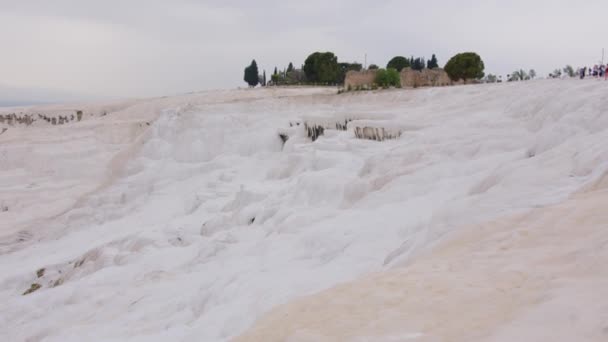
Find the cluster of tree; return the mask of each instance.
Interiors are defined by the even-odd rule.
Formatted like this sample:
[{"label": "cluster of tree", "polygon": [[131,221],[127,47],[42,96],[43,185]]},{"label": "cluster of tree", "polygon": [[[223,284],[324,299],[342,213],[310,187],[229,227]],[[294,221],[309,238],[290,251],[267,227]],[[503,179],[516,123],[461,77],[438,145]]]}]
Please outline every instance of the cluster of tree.
[{"label": "cluster of tree", "polygon": [[575,77],[576,75],[574,70],[572,66],[570,65],[566,65],[563,69],[564,73],[570,77]]},{"label": "cluster of tree", "polygon": [[315,52],[307,57],[303,66],[303,70],[307,80],[309,83],[329,85],[340,84],[344,83],[345,78],[347,71],[361,71],[363,66],[359,63],[354,63],[338,62],[338,58],[331,52]]},{"label": "cluster of tree", "polygon": [[304,64],[300,69],[294,68],[293,63],[290,62],[287,68],[281,71],[275,67],[268,84],[266,80],[266,71],[259,75],[259,71],[255,60],[245,68],[244,75],[244,79],[250,87],[254,87],[259,84],[266,86],[267,84],[280,85],[311,84],[332,85],[344,83],[346,73],[352,70],[357,71],[361,71],[363,67],[360,63],[351,63],[339,62],[336,56],[331,52],[315,52],[307,57]]},{"label": "cluster of tree", "polygon": [[414,59],[412,56],[410,59],[410,64],[412,69],[420,71],[424,69],[426,65],[425,60],[423,57],[419,57]]},{"label": "cluster of tree", "polygon": [[[340,63],[333,52],[315,52],[307,57],[301,69],[295,69],[292,63],[281,72],[275,67],[274,72],[271,76],[272,85],[308,84],[334,85],[344,83],[346,73],[352,70],[359,71],[364,67],[359,63]],[[445,70],[453,81],[479,79],[484,76],[484,63],[476,53],[466,52],[452,57],[445,66]],[[409,67],[415,70],[439,68],[437,57],[433,54],[431,59],[427,61],[421,57],[416,58],[412,57],[408,58],[401,56],[394,57],[388,63],[386,69],[380,69],[381,80],[377,85],[384,86],[399,86],[394,80],[396,72],[398,80],[398,73],[405,68]],[[265,71],[260,75],[256,62],[254,59],[244,72],[244,79],[251,88],[259,84],[267,85]],[[371,63],[368,70],[379,69],[377,65]]]},{"label": "cluster of tree", "polygon": [[559,68],[554,70],[553,72],[549,74],[549,78],[561,78],[563,74],[564,75],[570,77],[575,77],[576,73],[574,69],[571,65],[566,65],[564,68],[560,69]]},{"label": "cluster of tree", "polygon": [[509,82],[516,81],[524,81],[534,79],[536,76],[536,72],[533,68],[527,72],[522,69],[514,71],[511,75],[508,76],[508,80]]},{"label": "cluster of tree", "polygon": [[572,66],[570,65],[566,65],[563,69],[564,73],[570,77],[575,77],[576,75],[574,70]]},{"label": "cluster of tree", "polygon": [[[439,67],[437,58],[434,53],[431,59],[426,62],[423,57],[414,58],[413,56],[408,59],[408,58],[401,56],[395,56],[389,61],[387,65],[387,69],[390,68],[396,69],[399,72],[406,68],[410,67],[415,70],[422,70],[425,68],[433,69]],[[371,64],[370,67],[371,70]]]},{"label": "cluster of tree", "polygon": [[274,68],[274,72],[271,76],[271,80],[273,85],[293,85],[305,83],[306,79],[304,74],[302,70],[294,68],[293,63],[290,62],[287,68],[281,71],[277,69],[277,67]]}]

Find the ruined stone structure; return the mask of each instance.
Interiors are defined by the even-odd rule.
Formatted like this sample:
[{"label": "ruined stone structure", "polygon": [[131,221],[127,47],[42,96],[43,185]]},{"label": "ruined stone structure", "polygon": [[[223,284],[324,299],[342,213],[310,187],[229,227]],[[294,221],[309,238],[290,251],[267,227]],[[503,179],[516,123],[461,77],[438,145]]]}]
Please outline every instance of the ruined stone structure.
[{"label": "ruined stone structure", "polygon": [[359,139],[365,139],[369,140],[382,141],[390,139],[398,139],[401,135],[401,131],[395,131],[386,129],[382,127],[355,127],[354,129],[355,137]]},{"label": "ruined stone structure", "polygon": [[[23,125],[30,126],[35,122],[39,120],[45,121],[53,125],[60,125],[67,124],[74,120],[78,117],[78,121],[82,120],[83,112],[80,110],[76,111],[76,116],[72,115],[68,116],[68,115],[51,117],[40,113],[35,114],[27,113],[23,113],[15,114],[17,113],[0,114],[0,125],[5,123],[10,126],[19,125]],[[37,115],[37,119],[35,118]]]},{"label": "ruined stone structure", "polygon": [[371,85],[375,83],[376,76],[377,70],[364,70],[360,71],[347,71],[344,84],[345,89],[353,89],[357,87],[371,87]]},{"label": "ruined stone structure", "polygon": [[4,123],[5,121],[8,125],[12,126],[16,124],[23,124],[28,126],[32,124],[35,120],[32,115],[27,114],[23,115],[18,115],[14,113],[10,113],[12,114],[0,114],[0,123]]},{"label": "ruined stone structure", "polygon": [[[460,84],[462,82],[454,83],[443,69],[425,69],[421,71],[414,70],[410,68],[404,68],[400,74],[401,86],[405,88],[430,87],[445,86],[456,84]],[[347,89],[354,89],[358,87],[365,88],[371,88],[375,82],[376,74],[376,70],[366,70],[362,71],[349,71],[346,75],[344,87]]]},{"label": "ruined stone structure", "polygon": [[452,85],[453,83],[447,73],[442,69],[437,68],[435,69],[423,69],[422,71],[414,70],[410,68],[405,68],[400,72],[401,85],[405,88],[430,87],[445,86]]}]

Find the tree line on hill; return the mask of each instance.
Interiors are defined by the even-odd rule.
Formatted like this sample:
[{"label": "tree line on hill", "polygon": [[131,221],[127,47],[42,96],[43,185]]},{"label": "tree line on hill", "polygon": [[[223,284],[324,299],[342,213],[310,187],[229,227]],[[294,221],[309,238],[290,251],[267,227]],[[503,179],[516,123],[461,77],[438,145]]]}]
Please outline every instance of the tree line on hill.
[{"label": "tree line on hill", "polygon": [[426,68],[430,69],[434,69],[439,67],[437,58],[434,53],[431,59],[425,62],[425,59],[422,57],[414,58],[413,56],[408,59],[408,58],[401,56],[396,56],[391,59],[388,63],[386,69],[396,69],[399,73],[403,69],[409,67],[415,70],[422,70]]},{"label": "tree line on hill", "polygon": [[[339,62],[337,56],[331,52],[315,52],[308,56],[300,69],[294,68],[293,63],[289,63],[288,67],[280,71],[276,66],[268,82],[265,69],[260,75],[255,59],[244,69],[244,79],[250,87],[271,85],[336,85],[343,84],[347,73],[351,71],[361,71],[364,67],[359,63]],[[413,70],[434,69],[439,67],[438,61],[434,53],[428,61],[421,57],[413,57],[395,56],[387,64],[386,68],[382,69],[371,63],[367,70],[377,70],[377,76],[380,86],[397,86],[395,79],[399,77],[399,73],[405,68],[412,68]],[[484,77],[484,63],[476,53],[467,52],[456,55],[450,59],[444,68],[452,80],[459,80],[478,79]]]},{"label": "tree line on hill", "polygon": [[245,68],[245,73],[244,80],[252,87],[259,85],[263,86],[270,85],[330,85],[343,84],[347,72],[352,70],[360,72],[363,68],[362,64],[358,63],[339,62],[336,56],[331,52],[316,52],[307,57],[301,68],[296,69],[291,61],[286,69],[280,70],[276,67],[267,81],[265,69],[260,76],[259,71],[255,60],[252,61],[250,65]]},{"label": "tree line on hill", "polygon": [[[537,78],[537,73],[534,68],[527,71],[521,69],[513,71],[512,73],[506,75],[504,79],[500,76],[492,74],[489,74],[482,79],[482,82],[487,83],[500,83],[504,81],[508,82],[527,81]],[[548,78],[552,78],[573,77],[580,76],[581,72],[581,69],[575,70],[571,65],[567,65],[562,68],[558,68],[548,74]]]},{"label": "tree line on hill", "polygon": [[[537,73],[533,68],[526,72],[524,69],[520,69],[506,75],[505,79],[507,82],[522,81],[526,81],[534,79],[537,77]],[[493,74],[487,74],[480,82],[487,83],[499,83],[503,82],[502,76]]]}]

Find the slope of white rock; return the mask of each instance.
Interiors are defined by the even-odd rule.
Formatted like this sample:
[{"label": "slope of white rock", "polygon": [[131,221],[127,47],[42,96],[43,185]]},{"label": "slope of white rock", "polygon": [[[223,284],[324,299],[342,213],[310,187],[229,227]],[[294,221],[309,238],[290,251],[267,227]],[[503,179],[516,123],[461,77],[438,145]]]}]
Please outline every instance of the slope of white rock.
[{"label": "slope of white rock", "polygon": [[411,259],[407,266],[367,276],[313,295],[299,298],[272,310],[235,341],[291,341],[295,342],[348,341],[417,341],[421,342],[440,341],[606,341],[608,337],[608,306],[605,299],[608,295],[608,212],[605,207],[608,202],[608,175],[602,185],[559,204],[461,229],[427,253],[423,253]]},{"label": "slope of white rock", "polygon": [[[608,82],[547,80],[521,83],[359,93],[336,95],[334,89],[308,88],[219,91],[116,103],[17,109],[31,113],[84,110],[84,120],[57,126],[35,121],[31,126],[10,126],[0,137],[0,264],[0,339],[11,341],[225,341],[247,331],[263,314],[276,306],[379,271],[386,271],[417,262],[468,227],[504,220],[565,201],[583,188],[594,188],[608,169],[608,114],[605,97]],[[355,124],[401,131],[399,138],[379,142],[354,138]],[[306,136],[305,121],[329,126],[315,142]],[[331,129],[331,123],[351,120],[346,131]],[[34,284],[41,285],[35,292],[21,295]],[[284,144],[279,134],[289,137]]]}]

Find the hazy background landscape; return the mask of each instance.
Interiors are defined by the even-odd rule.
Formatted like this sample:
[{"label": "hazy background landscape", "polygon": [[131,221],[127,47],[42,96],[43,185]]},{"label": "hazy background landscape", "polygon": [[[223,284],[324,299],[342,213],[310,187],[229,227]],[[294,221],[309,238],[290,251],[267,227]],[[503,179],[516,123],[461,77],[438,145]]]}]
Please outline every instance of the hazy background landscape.
[{"label": "hazy background landscape", "polygon": [[242,69],[255,57],[261,69],[270,73],[274,65],[283,68],[290,60],[298,68],[311,51],[333,51],[341,60],[363,63],[367,53],[367,62],[382,65],[395,55],[438,56],[441,67],[455,53],[474,50],[484,58],[487,72],[503,75],[519,69],[534,69],[542,76],[567,64],[581,66],[599,62],[601,58],[601,42],[605,42],[607,2],[600,0],[589,0],[582,3],[570,0],[500,1],[463,0],[459,1],[401,1],[335,0],[288,1],[268,0],[252,2],[243,0],[221,1],[178,0],[174,1],[119,0],[95,1],[58,0],[54,1],[30,0],[16,1],[0,0],[0,40],[3,52],[0,61],[0,86],[12,90],[0,92],[0,103],[64,101],[107,97],[160,96],[200,90],[242,86]]}]

